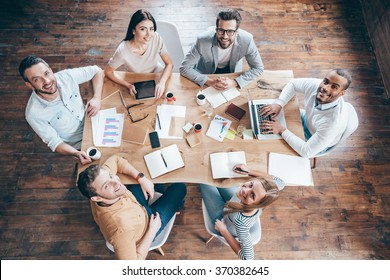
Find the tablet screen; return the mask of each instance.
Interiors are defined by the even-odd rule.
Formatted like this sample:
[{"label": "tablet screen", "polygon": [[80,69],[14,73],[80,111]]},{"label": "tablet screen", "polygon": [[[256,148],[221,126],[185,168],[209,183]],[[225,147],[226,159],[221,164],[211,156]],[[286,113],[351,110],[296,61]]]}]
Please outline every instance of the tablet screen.
[{"label": "tablet screen", "polygon": [[136,89],[137,93],[135,96],[136,96],[136,100],[140,100],[144,99],[155,98],[155,81],[153,80],[147,80],[149,81],[136,82],[134,85]]}]

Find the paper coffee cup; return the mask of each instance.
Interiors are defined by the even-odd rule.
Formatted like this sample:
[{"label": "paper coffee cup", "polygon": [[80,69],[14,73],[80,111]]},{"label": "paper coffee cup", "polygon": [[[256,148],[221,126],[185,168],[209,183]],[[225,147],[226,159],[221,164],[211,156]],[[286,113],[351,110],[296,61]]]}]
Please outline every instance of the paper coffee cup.
[{"label": "paper coffee cup", "polygon": [[91,147],[87,149],[87,152],[86,152],[89,157],[93,160],[99,160],[101,156],[101,152],[95,147]]},{"label": "paper coffee cup", "polygon": [[206,100],[206,98],[204,94],[200,93],[198,93],[196,97],[196,100],[197,104],[201,106],[205,104]]},{"label": "paper coffee cup", "polygon": [[199,123],[195,123],[194,126],[194,131],[197,133],[201,131],[202,129],[202,125]]},{"label": "paper coffee cup", "polygon": [[167,101],[169,102],[173,102],[177,100],[176,99],[173,94],[173,93],[168,91],[165,96]]}]

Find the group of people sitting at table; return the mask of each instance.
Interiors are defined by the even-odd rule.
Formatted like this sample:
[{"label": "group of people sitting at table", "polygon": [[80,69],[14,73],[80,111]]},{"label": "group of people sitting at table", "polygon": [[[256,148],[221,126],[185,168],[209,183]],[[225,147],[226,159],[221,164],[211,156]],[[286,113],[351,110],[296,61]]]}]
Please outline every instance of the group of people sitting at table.
[{"label": "group of people sitting at table", "polygon": [[[147,10],[138,10],[132,15],[126,35],[103,70],[96,65],[53,72],[49,65],[41,58],[29,55],[20,62],[19,72],[26,84],[32,91],[25,113],[27,122],[53,152],[76,157],[82,165],[93,162],[85,151],[80,150],[85,116],[92,117],[100,110],[104,76],[127,88],[132,96],[137,94],[134,85],[123,79],[115,70],[123,64],[129,72],[146,73],[161,73],[156,89],[156,98],[160,98],[165,91],[166,83],[172,72],[173,64],[158,30],[155,19]],[[113,154],[102,166],[91,165],[79,175],[77,184],[80,192],[90,200],[93,216],[105,239],[113,245],[117,259],[145,259],[152,241],[163,229],[175,213],[183,206],[186,194],[186,184],[174,183],[168,186],[160,198],[148,206],[148,200],[154,196],[155,185],[140,171],[130,164],[127,160]],[[272,120],[263,123],[264,128],[281,136],[300,156],[310,158],[326,151],[337,143],[346,127],[348,118],[342,97],[351,83],[351,76],[344,69],[335,69],[328,72],[324,79],[304,78],[291,80],[284,88],[275,103],[265,106],[260,113],[266,116],[270,115]],[[262,74],[264,67],[252,35],[240,28],[241,16],[236,9],[223,9],[217,15],[216,28],[200,34],[181,64],[180,71],[182,75],[200,86],[211,86],[220,91],[236,87],[243,88]],[[215,224],[215,228],[225,239],[235,253],[242,259],[254,259],[254,251],[250,230],[259,217],[263,209],[277,199],[284,182],[279,178],[253,170],[245,165],[238,165],[233,168],[235,172],[249,175],[254,178],[238,187],[222,188],[201,184],[200,189],[207,211]],[[297,92],[303,93],[305,106],[300,112],[306,139],[300,138],[273,119]],[[92,80],[93,96],[84,106],[78,85]],[[250,68],[235,78],[215,78],[207,75],[241,72],[240,64],[244,56]],[[124,186],[116,173],[122,173],[135,178],[138,184]],[[157,61],[160,56],[164,66]]]}]

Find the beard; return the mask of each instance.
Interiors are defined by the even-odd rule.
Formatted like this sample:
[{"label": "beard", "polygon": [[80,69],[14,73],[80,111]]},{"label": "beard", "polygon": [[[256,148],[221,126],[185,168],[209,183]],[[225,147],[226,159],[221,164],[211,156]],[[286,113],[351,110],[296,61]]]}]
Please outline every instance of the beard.
[{"label": "beard", "polygon": [[52,80],[50,84],[51,84],[50,88],[46,89],[44,87],[40,89],[36,88],[34,88],[34,89],[37,94],[52,95],[56,94],[58,91],[57,83],[56,80]]}]

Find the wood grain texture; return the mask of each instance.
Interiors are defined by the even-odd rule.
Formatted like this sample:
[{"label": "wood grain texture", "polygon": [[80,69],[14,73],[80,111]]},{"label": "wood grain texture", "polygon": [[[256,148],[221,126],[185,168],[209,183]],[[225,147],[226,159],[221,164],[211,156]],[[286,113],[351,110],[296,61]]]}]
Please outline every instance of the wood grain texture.
[{"label": "wood grain texture", "polygon": [[[389,189],[390,127],[389,104],[364,21],[360,2],[355,0],[324,0],[319,3],[313,0],[253,1],[185,1],[185,10],[176,1],[164,0],[139,1],[114,1],[94,0],[90,1],[4,0],[0,12],[0,92],[1,96],[0,117],[0,255],[1,259],[114,259],[114,254],[107,249],[102,236],[92,218],[87,200],[83,199],[75,187],[76,167],[75,162],[65,157],[52,153],[27,124],[24,117],[24,109],[30,94],[19,75],[17,68],[21,59],[30,54],[42,56],[55,71],[67,68],[95,64],[103,68],[125,34],[130,16],[138,8],[146,8],[159,20],[173,21],[178,27],[185,53],[195,40],[197,34],[215,24],[216,13],[224,6],[236,7],[243,17],[242,28],[252,33],[267,70],[292,69],[295,77],[322,77],[333,67],[345,67],[352,73],[354,79],[345,97],[357,110],[360,121],[359,129],[333,153],[319,159],[313,174],[315,187],[286,187],[279,200],[265,210],[262,216],[262,240],[255,248],[256,259],[390,259],[390,193]],[[170,236],[164,247],[165,257],[156,252],[150,252],[147,259],[238,259],[234,252],[214,238],[206,247],[207,233],[203,225],[200,194],[196,185],[190,183],[185,207],[177,217]],[[82,85],[81,90],[84,100],[90,98],[87,85]]]}]

